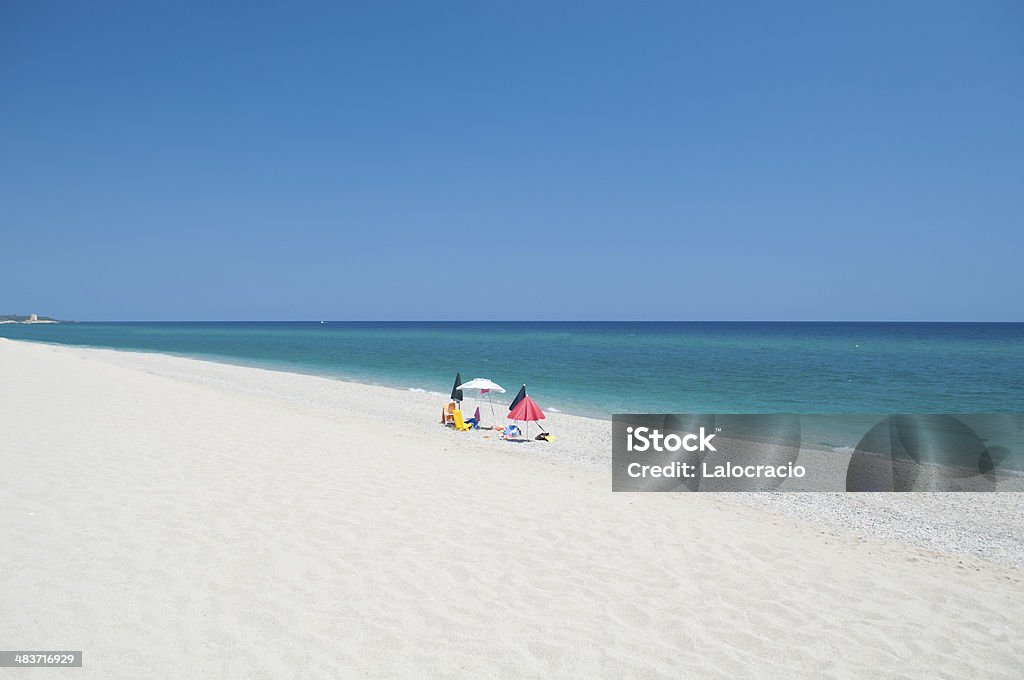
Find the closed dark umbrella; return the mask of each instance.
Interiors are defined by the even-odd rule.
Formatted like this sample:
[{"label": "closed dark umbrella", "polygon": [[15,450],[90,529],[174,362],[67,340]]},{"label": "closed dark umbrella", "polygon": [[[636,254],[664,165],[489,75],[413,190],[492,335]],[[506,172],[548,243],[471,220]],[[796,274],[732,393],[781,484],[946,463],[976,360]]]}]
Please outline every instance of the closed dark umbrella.
[{"label": "closed dark umbrella", "polygon": [[463,399],[463,391],[459,388],[462,383],[461,374],[460,372],[457,372],[453,386],[451,394],[451,399],[455,401],[460,403]]},{"label": "closed dark umbrella", "polygon": [[509,411],[512,411],[526,396],[526,385],[524,384],[519,391],[512,402],[509,407]]}]

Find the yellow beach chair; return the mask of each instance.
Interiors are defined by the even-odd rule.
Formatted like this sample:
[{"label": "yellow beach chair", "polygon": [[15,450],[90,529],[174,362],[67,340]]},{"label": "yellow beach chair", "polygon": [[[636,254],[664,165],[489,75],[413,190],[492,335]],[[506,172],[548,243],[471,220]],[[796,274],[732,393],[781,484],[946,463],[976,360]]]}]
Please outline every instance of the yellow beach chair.
[{"label": "yellow beach chair", "polygon": [[461,410],[457,408],[453,410],[454,422],[454,426],[457,431],[467,431],[471,429],[469,425],[464,422]]}]

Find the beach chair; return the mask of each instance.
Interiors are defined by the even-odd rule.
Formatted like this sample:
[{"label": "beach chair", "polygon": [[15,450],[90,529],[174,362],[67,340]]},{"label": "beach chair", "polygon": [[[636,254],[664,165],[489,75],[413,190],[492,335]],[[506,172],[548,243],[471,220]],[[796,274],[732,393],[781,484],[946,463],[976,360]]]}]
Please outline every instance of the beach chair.
[{"label": "beach chair", "polygon": [[453,402],[442,408],[441,424],[448,426],[454,426],[454,416],[455,404]]},{"label": "beach chair", "polygon": [[454,428],[458,431],[467,431],[471,429],[469,425],[468,425],[463,421],[462,414],[460,409],[453,409],[453,422]]}]

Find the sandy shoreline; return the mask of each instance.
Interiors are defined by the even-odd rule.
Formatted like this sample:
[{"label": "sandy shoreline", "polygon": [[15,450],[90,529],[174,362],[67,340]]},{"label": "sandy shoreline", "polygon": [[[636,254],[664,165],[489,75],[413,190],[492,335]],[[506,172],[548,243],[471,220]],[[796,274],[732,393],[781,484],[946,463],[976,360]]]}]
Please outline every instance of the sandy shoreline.
[{"label": "sandy shoreline", "polygon": [[[477,432],[462,436],[436,425],[441,400],[436,395],[175,357],[0,340],[0,456],[3,462],[0,586],[6,598],[0,633],[7,649],[83,649],[85,677],[539,677],[876,677],[882,668],[896,676],[1016,677],[1024,662],[1021,494],[787,495],[611,494],[607,463],[609,422],[556,413],[548,414],[555,443],[509,444]],[[18,677],[41,677],[51,670],[18,671]]]}]

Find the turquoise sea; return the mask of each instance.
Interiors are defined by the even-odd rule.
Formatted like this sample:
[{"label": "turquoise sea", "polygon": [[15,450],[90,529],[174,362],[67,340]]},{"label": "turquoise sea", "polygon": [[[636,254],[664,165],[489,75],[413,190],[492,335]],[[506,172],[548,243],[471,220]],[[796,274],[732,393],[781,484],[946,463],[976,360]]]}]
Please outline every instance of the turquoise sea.
[{"label": "turquoise sea", "polygon": [[508,399],[525,382],[532,397],[545,408],[605,418],[615,412],[858,413],[946,413],[1024,411],[1024,323],[582,322],[313,322],[239,322],[73,323],[54,325],[0,325],[0,336],[54,343],[163,353],[328,376],[369,383],[448,393],[456,370],[465,378],[488,377],[509,389]]}]

